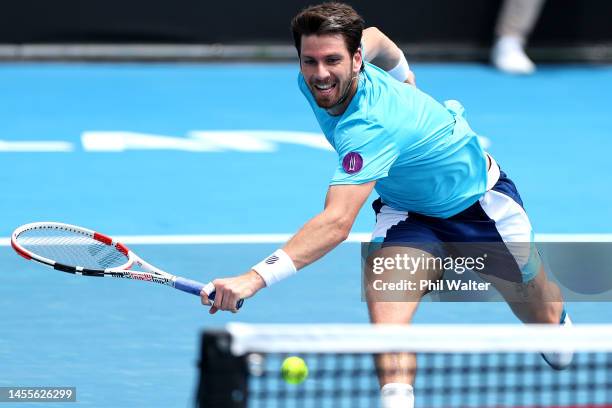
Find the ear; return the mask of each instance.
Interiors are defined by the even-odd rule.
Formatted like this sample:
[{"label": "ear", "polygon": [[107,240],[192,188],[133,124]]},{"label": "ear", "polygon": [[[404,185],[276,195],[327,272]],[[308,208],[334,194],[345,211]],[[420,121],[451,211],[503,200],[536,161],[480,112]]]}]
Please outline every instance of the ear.
[{"label": "ear", "polygon": [[353,74],[357,75],[360,72],[362,64],[364,63],[363,60],[362,49],[363,48],[359,47],[353,56]]}]

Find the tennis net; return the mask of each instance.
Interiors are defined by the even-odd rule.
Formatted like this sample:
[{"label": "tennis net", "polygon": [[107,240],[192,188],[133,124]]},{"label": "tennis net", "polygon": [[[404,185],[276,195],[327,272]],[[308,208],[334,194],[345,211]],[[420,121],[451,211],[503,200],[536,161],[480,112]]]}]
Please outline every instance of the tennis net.
[{"label": "tennis net", "polygon": [[[408,327],[359,325],[253,325],[234,323],[228,325],[225,330],[205,331],[202,342],[200,368],[201,372],[197,398],[201,407],[264,408],[287,407],[368,407],[378,407],[380,394],[374,356],[383,353],[417,353],[416,379],[414,385],[415,407],[518,407],[595,408],[612,407],[612,325],[588,325],[568,328],[532,325],[417,325]],[[280,368],[284,359],[294,355],[303,358],[308,366],[308,377],[301,384],[289,384],[283,380]],[[557,371],[548,366],[541,357],[540,352],[564,352],[575,351],[572,363],[565,370]]]}]

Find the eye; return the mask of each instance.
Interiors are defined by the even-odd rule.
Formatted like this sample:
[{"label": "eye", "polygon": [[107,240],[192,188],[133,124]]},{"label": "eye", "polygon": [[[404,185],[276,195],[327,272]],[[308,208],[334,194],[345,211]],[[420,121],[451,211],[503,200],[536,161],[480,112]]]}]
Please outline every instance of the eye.
[{"label": "eye", "polygon": [[331,65],[339,64],[338,63],[342,60],[338,57],[330,57],[326,59],[326,62]]},{"label": "eye", "polygon": [[315,61],[311,59],[305,59],[304,61],[303,59],[303,64],[306,65],[314,65],[315,63]]}]

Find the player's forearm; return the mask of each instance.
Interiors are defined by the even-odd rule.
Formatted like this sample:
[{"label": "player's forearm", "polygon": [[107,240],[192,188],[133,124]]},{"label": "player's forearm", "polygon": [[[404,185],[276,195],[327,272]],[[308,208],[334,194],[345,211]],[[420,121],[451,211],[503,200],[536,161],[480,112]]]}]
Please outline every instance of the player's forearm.
[{"label": "player's forearm", "polygon": [[416,86],[415,74],[411,71],[404,55],[400,48],[383,33],[375,27],[371,27],[364,30],[362,40],[363,46],[365,50],[364,59],[369,62],[388,72],[393,77],[401,82]]},{"label": "player's forearm", "polygon": [[402,52],[400,48],[382,32],[375,27],[370,27],[363,31],[363,39],[365,51],[365,60],[371,63],[386,71],[393,69],[400,61],[402,57]]},{"label": "player's forearm", "polygon": [[359,212],[365,201],[371,193],[375,185],[375,180],[361,184],[330,185],[328,191],[323,212],[316,216],[303,226],[293,238],[281,249],[277,250],[265,259],[253,266],[253,270],[259,274],[267,286],[274,284],[296,273],[298,269],[302,268],[320,258],[346,239]]},{"label": "player's forearm", "polygon": [[382,53],[377,56],[370,61],[373,64],[386,71],[390,71],[399,64],[401,60],[402,52],[398,47],[394,46],[395,47],[389,49]]},{"label": "player's forearm", "polygon": [[289,241],[283,249],[292,259],[297,269],[300,269],[312,263],[329,252],[347,238],[353,223],[353,219],[349,216],[328,211],[324,211],[312,219],[301,228]]},{"label": "player's forearm", "polygon": [[[237,311],[239,301],[252,296],[258,291],[292,275],[299,269],[317,260],[347,238],[355,217],[347,215],[347,211],[342,211],[327,209],[307,223],[285,246],[282,250],[278,250],[242,275],[224,279],[217,279],[212,282],[216,292],[214,304],[209,313],[215,313],[219,310],[228,310]],[[202,303],[207,305],[211,303],[207,293],[201,292]],[[370,183],[367,192],[371,191],[374,183]],[[363,201],[359,202],[359,208]]]}]

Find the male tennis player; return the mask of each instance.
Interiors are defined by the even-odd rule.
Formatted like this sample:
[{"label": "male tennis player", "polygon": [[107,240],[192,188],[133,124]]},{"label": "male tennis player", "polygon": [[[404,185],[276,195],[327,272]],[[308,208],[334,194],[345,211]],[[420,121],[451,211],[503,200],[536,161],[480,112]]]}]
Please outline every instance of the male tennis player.
[{"label": "male tennis player", "polygon": [[[293,35],[300,62],[299,87],[311,106],[327,139],[339,155],[337,168],[327,193],[324,210],[305,224],[286,244],[243,275],[213,281],[216,291],[211,313],[221,310],[235,311],[237,300],[252,296],[264,287],[272,285],[319,259],[346,239],[358,213],[374,188],[380,196],[373,204],[377,217],[373,240],[384,242],[383,255],[407,254],[419,257],[425,252],[419,243],[472,242],[530,242],[533,238],[532,228],[514,184],[483,149],[476,135],[462,116],[463,108],[456,100],[441,104],[413,86],[414,77],[401,50],[377,28],[364,29],[364,21],[350,6],[339,3],[327,3],[303,9],[292,21]],[[512,310],[525,323],[569,324],[557,287],[548,282],[542,268],[535,269],[533,259],[513,253],[520,275],[514,280],[490,278],[507,299],[512,299],[518,289],[527,293],[528,301],[509,302]],[[405,369],[416,366],[414,356],[389,354],[379,357],[378,362],[383,407],[413,407],[412,370]],[[411,320],[419,302],[377,302],[367,298],[372,323],[408,324]],[[568,364],[572,355],[549,355],[547,361],[558,369]],[[202,303],[207,305],[211,302],[203,292]],[[552,293],[557,302],[545,301]]]}]

